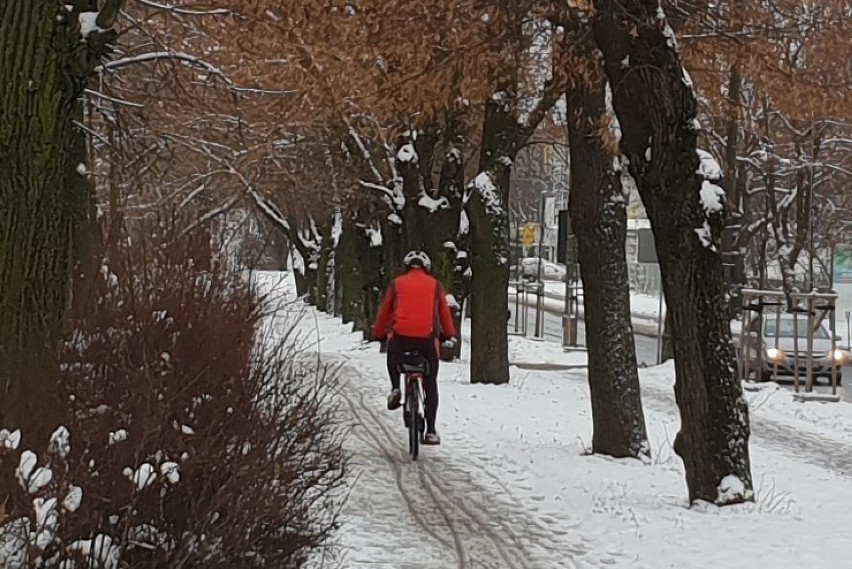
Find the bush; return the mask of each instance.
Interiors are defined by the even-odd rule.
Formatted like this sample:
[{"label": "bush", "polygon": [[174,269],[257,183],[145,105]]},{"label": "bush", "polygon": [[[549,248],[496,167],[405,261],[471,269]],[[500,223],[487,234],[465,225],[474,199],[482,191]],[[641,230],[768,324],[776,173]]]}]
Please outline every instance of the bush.
[{"label": "bush", "polygon": [[336,499],[345,467],[328,371],[296,357],[299,347],[296,337],[276,338],[261,333],[264,303],[241,277],[217,266],[204,234],[178,237],[151,224],[110,251],[90,299],[78,299],[69,316],[69,334],[60,350],[57,372],[63,399],[52,440],[16,443],[17,435],[0,433],[0,567],[301,567],[336,527]]}]

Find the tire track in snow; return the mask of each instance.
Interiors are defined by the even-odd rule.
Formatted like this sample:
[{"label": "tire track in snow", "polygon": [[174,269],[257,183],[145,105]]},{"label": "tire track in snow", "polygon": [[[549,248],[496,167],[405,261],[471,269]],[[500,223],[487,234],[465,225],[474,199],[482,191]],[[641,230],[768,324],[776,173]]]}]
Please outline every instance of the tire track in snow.
[{"label": "tire track in snow", "polygon": [[[341,393],[342,397],[350,408],[353,416],[363,427],[370,440],[362,438],[364,442],[384,457],[393,472],[393,477],[399,494],[403,501],[406,508],[418,526],[446,549],[453,549],[457,560],[457,569],[467,569],[466,561],[467,555],[457,535],[452,535],[452,540],[448,540],[434,531],[432,525],[425,519],[414,503],[412,497],[406,489],[403,483],[402,469],[399,463],[373,430],[369,428],[357,405],[347,396]],[[375,416],[372,422],[376,422]]]},{"label": "tire track in snow", "polygon": [[[502,536],[497,535],[478,518],[460,506],[463,498],[453,493],[450,487],[439,482],[428,470],[423,460],[411,462],[407,453],[400,458],[413,468],[427,496],[425,507],[433,506],[444,522],[443,526],[449,531],[452,537],[459,568],[474,566],[470,550],[472,546],[478,546],[481,561],[475,566],[486,566],[489,551],[496,551],[505,564],[495,567],[518,568],[529,569],[522,557],[513,559],[502,542]],[[400,464],[387,449],[398,446],[401,434],[391,430],[365,402],[363,394],[359,394],[359,408],[354,410],[366,428],[360,409],[370,416],[372,423],[384,434],[382,442],[377,436],[373,439],[383,448],[385,457],[393,463],[395,473],[399,473],[398,486],[403,494],[409,495],[416,487],[412,485],[404,488],[401,478],[402,469]],[[475,542],[482,537],[490,541],[490,545]],[[408,497],[409,510],[414,511],[411,505],[413,501]],[[468,542],[467,548],[463,542]]]},{"label": "tire track in snow", "polygon": [[[538,566],[527,561],[533,558],[514,528],[505,520],[507,512],[497,509],[490,511],[474,500],[467,498],[434,474],[429,462],[433,461],[444,471],[458,475],[460,471],[439,458],[430,458],[412,463],[406,452],[397,454],[388,449],[399,448],[403,430],[393,430],[372,409],[365,401],[363,393],[359,393],[357,402],[341,391],[354,417],[363,427],[370,440],[370,447],[382,455],[391,467],[398,491],[415,522],[444,547],[454,553],[457,569],[472,567],[492,567],[496,569],[534,569]],[[430,507],[443,523],[437,525],[449,532],[450,540],[440,534],[423,514]],[[403,463],[411,468],[420,482],[420,488],[404,482]],[[489,499],[494,497],[470,480],[471,487],[466,489]],[[530,542],[550,541],[541,533],[527,536]],[[418,499],[412,494],[419,493],[424,504],[417,505]],[[487,472],[490,477],[498,479],[497,475]],[[538,529],[542,529],[541,524],[532,524]],[[530,524],[528,519],[521,527]]]}]

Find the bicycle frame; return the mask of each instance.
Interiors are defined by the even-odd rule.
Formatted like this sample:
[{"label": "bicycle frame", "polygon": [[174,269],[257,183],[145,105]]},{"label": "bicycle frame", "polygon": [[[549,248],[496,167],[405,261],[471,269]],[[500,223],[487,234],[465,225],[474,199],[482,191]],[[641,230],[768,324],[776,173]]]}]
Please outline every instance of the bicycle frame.
[{"label": "bicycle frame", "polygon": [[409,450],[412,460],[416,460],[419,453],[420,439],[421,435],[425,428],[425,396],[423,386],[424,373],[418,372],[410,372],[405,374],[405,404],[404,411],[409,432]]}]

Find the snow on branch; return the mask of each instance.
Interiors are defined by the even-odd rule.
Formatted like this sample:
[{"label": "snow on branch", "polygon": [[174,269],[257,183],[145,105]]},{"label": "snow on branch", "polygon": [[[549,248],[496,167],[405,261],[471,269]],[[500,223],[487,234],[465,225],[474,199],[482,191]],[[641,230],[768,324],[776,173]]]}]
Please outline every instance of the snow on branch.
[{"label": "snow on branch", "polygon": [[100,73],[106,70],[112,70],[117,69],[138,63],[165,60],[177,60],[183,63],[200,67],[210,73],[221,77],[229,86],[233,86],[231,79],[219,68],[210,64],[199,58],[187,53],[167,50],[154,52],[145,53],[109,61],[95,68],[95,72]]},{"label": "snow on branch", "polygon": [[253,187],[249,187],[248,193],[260,210],[272,221],[282,227],[285,232],[290,232],[291,228],[290,224],[275,204],[259,194]]},{"label": "snow on branch", "polygon": [[369,166],[377,182],[383,180],[382,176],[372,159],[372,155],[367,148],[358,132],[350,124],[349,129],[349,133],[361,152],[362,157]]},{"label": "snow on branch", "polygon": [[84,92],[89,95],[93,96],[118,104],[131,107],[138,108],[143,108],[144,105],[130,101],[113,97],[92,89],[87,88]]},{"label": "snow on branch", "polygon": [[199,16],[216,15],[226,15],[231,13],[231,10],[223,8],[205,9],[197,9],[168,4],[164,4],[150,0],[134,0],[138,3],[143,5],[161,10],[184,15],[195,15]]}]

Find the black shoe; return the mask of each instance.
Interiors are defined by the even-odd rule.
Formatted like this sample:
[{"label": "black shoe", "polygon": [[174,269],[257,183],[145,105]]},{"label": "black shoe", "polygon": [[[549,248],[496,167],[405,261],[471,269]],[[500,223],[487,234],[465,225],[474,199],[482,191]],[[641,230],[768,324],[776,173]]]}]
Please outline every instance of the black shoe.
[{"label": "black shoe", "polygon": [[398,409],[401,405],[401,399],[402,397],[400,389],[393,389],[389,395],[387,401],[387,406],[388,410],[393,410]]},{"label": "black shoe", "polygon": [[433,433],[427,433],[424,435],[422,443],[425,445],[440,445],[441,441],[440,437],[437,433],[431,432]]}]

